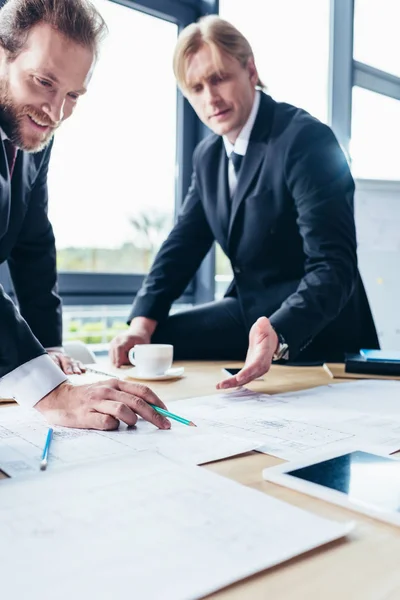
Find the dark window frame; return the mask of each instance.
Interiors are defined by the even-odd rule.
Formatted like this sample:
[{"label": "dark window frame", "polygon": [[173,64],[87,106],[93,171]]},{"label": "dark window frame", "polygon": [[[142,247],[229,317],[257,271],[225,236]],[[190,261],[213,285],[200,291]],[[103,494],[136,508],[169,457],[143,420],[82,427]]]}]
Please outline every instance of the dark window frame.
[{"label": "dark window frame", "polygon": [[[103,305],[130,304],[142,285],[145,275],[139,274],[124,274],[73,272],[60,271],[58,276],[59,284],[59,292],[65,305]],[[178,168],[175,196],[175,219],[182,204],[190,183],[192,168],[192,156],[194,149],[205,133],[194,112],[178,90],[177,95],[177,144],[176,157]],[[150,15],[176,24],[180,30],[203,15],[218,11],[218,3],[213,0],[208,1],[188,0],[144,0],[140,2],[134,2],[130,0],[109,0]],[[194,279],[178,302],[194,304],[214,299],[215,258],[213,250],[205,259]]]},{"label": "dark window frame", "polygon": [[[103,305],[130,304],[142,285],[145,275],[141,274],[122,274],[75,272],[59,271],[59,292],[65,305]],[[175,220],[190,184],[192,169],[192,155],[195,148],[204,135],[204,131],[190,105],[177,90],[177,139],[176,160],[178,168],[175,196]],[[139,2],[128,0],[109,0],[158,18],[164,19],[177,25],[180,30],[203,15],[218,11],[218,0],[143,0]],[[203,262],[194,279],[187,288],[183,296],[177,302],[194,304],[214,299],[215,256],[212,250]]]},{"label": "dark window frame", "polygon": [[[58,275],[59,289],[64,305],[105,305],[130,304],[141,287],[145,275],[137,274],[74,272],[59,271]],[[192,168],[192,154],[197,144],[205,136],[205,129],[199,122],[194,112],[178,90],[177,92],[177,143],[176,158],[178,169],[175,197],[175,219],[182,204],[190,183]],[[142,12],[175,23],[179,30],[206,14],[218,12],[218,0],[143,0],[139,2],[128,0],[108,0]],[[213,249],[202,263],[194,279],[178,302],[194,304],[214,299],[215,254]],[[5,290],[11,297],[15,298],[7,265],[0,266],[0,280]]]}]

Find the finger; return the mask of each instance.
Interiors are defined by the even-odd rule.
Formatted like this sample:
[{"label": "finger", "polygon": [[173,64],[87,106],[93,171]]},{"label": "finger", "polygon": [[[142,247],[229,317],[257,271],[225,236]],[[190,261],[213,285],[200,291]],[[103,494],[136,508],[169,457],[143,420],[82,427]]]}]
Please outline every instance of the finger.
[{"label": "finger", "polygon": [[112,430],[118,429],[119,421],[109,414],[102,414],[98,412],[87,410],[82,411],[74,410],[70,412],[58,411],[49,411],[44,413],[47,420],[52,424],[67,427],[71,427],[81,429]]},{"label": "finger", "polygon": [[122,356],[122,364],[127,365],[131,365],[129,358],[129,352],[134,345],[130,340],[128,343],[125,343],[121,350]]},{"label": "finger", "polygon": [[153,404],[167,410],[167,407],[155,393],[151,389],[146,386],[142,384],[134,383],[123,380],[119,380],[119,386],[118,386],[120,390],[132,395],[137,396],[142,399],[151,404]]},{"label": "finger", "polygon": [[52,353],[48,353],[49,357],[55,362],[55,364],[61,368],[60,362],[57,354]]},{"label": "finger", "polygon": [[145,420],[151,423],[160,429],[169,429],[171,425],[168,419],[167,419],[157,412],[142,398],[126,392],[114,389],[114,387],[105,388],[104,394],[104,398],[112,401],[121,403],[126,405]]},{"label": "finger", "polygon": [[111,361],[114,366],[119,367],[123,364],[120,362],[119,355],[121,344],[118,338],[115,338],[112,342],[110,347],[110,351],[109,352]]},{"label": "finger", "polygon": [[74,372],[73,366],[72,364],[72,360],[69,356],[61,354],[57,354],[60,366],[64,373],[69,374],[73,374]]},{"label": "finger", "polygon": [[236,376],[239,385],[244,385],[263,375],[269,371],[270,364],[263,364],[262,368],[259,364],[253,364],[243,368]]},{"label": "finger", "polygon": [[84,364],[79,361],[75,361],[74,370],[75,373],[82,374],[86,372],[86,367]]},{"label": "finger", "polygon": [[242,385],[237,382],[237,376],[233,376],[219,382],[216,386],[217,389],[227,389],[235,387],[240,387],[238,386]]},{"label": "finger", "polygon": [[88,411],[88,412],[85,418],[79,420],[78,425],[66,425],[80,428],[101,430],[106,431],[114,430],[118,429],[119,425],[119,421],[110,415],[92,411]]},{"label": "finger", "polygon": [[129,364],[128,356],[127,352],[123,346],[119,348],[118,356],[118,360],[119,366],[121,366]]},{"label": "finger", "polygon": [[112,356],[112,361],[114,365],[114,366],[118,367],[122,365],[119,364],[119,345],[115,344],[114,344]]},{"label": "finger", "polygon": [[264,316],[263,317],[259,317],[253,326],[250,331],[250,336],[255,335],[259,335],[263,339],[269,335],[271,333],[272,327],[268,318]]},{"label": "finger", "polygon": [[114,417],[117,421],[121,421],[125,423],[129,426],[134,426],[137,422],[138,418],[134,411],[128,406],[124,403],[116,401],[103,400],[98,403],[92,405],[92,408],[96,410],[97,412]]},{"label": "finger", "polygon": [[120,367],[125,364],[126,364],[124,360],[124,351],[123,346],[119,345],[118,345],[115,351],[115,365],[116,367]]},{"label": "finger", "polygon": [[86,369],[83,364],[78,361],[71,359],[70,363],[70,367],[72,368],[73,373],[79,375],[83,374],[86,370]]},{"label": "finger", "polygon": [[266,363],[262,366],[257,363],[246,366],[234,376],[226,379],[222,381],[217,384],[217,389],[227,389],[242,386],[254,380],[268,372],[269,368],[268,364]]}]

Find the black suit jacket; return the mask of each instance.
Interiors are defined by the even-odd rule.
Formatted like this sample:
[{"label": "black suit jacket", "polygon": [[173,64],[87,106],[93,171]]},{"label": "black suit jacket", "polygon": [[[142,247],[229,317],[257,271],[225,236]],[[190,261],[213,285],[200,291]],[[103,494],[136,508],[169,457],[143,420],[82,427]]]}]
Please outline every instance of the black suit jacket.
[{"label": "black suit jacket", "polygon": [[0,377],[33,358],[45,353],[44,347],[61,346],[62,340],[61,301],[56,291],[56,259],[55,242],[52,228],[47,216],[47,179],[48,165],[51,151],[50,147],[37,154],[29,154],[19,150],[11,182],[3,143],[0,139],[0,264],[7,260],[18,301],[20,312],[0,286]]},{"label": "black suit jacket", "polygon": [[288,104],[275,102],[269,95],[261,94],[260,106],[242,165],[233,199],[229,198],[227,175],[227,157],[222,138],[213,134],[200,143],[194,153],[192,182],[176,225],[161,248],[139,294],[134,303],[130,318],[141,315],[160,321],[166,318],[171,304],[182,293],[214,241],[218,241],[231,262],[235,278],[227,294],[238,296],[247,328],[261,315],[268,316],[276,330],[283,335],[289,345],[291,358],[298,356],[306,359],[341,358],[344,351],[357,351],[361,346],[379,347],[368,303],[357,267],[356,239],[353,209],[354,184],[347,162],[331,129],[302,110]]}]

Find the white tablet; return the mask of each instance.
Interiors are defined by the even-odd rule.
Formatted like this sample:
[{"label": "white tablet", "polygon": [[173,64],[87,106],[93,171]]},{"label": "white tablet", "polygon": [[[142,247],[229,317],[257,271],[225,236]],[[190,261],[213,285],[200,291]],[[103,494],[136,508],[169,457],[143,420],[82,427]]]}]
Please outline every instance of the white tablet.
[{"label": "white tablet", "polygon": [[267,468],[263,470],[263,478],[270,481],[365,514],[369,516],[400,526],[400,461],[389,457],[360,450],[340,453],[334,453],[321,455],[317,458],[281,464],[276,467]]}]

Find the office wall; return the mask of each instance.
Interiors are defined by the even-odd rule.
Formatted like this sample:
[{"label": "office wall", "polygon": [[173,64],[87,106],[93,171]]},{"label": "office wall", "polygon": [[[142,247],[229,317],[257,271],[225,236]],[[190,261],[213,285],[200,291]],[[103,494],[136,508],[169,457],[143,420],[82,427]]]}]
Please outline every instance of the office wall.
[{"label": "office wall", "polygon": [[358,252],[360,269],[370,302],[382,347],[388,349],[400,349],[400,182],[393,181],[363,180],[356,183],[355,209],[358,243]]}]

